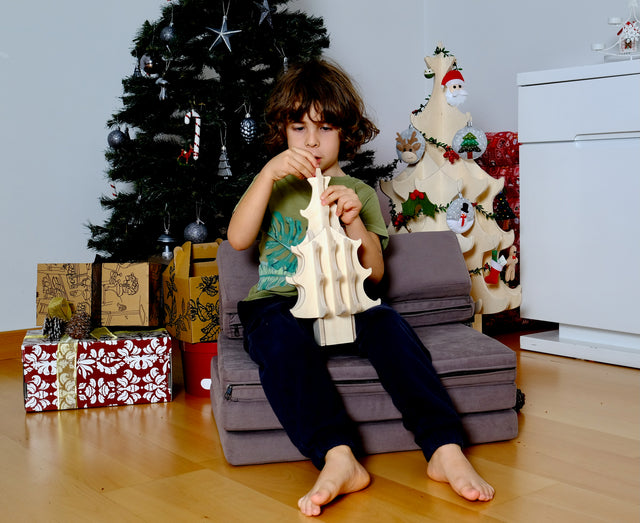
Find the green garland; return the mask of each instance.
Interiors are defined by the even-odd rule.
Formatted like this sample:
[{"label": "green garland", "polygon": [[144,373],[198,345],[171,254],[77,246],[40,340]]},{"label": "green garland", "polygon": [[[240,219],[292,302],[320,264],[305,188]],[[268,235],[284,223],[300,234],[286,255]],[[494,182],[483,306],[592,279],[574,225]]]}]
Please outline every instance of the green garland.
[{"label": "green garland", "polygon": [[[392,200],[390,198],[390,211],[391,221],[397,231],[404,226],[409,231],[408,225],[409,221],[423,215],[429,216],[435,219],[435,214],[441,212],[446,213],[451,203],[444,205],[438,205],[431,202],[425,193],[415,189],[406,201],[402,203],[402,213],[397,213]],[[472,203],[474,209],[488,219],[496,220],[496,213],[486,211],[481,204]]]}]

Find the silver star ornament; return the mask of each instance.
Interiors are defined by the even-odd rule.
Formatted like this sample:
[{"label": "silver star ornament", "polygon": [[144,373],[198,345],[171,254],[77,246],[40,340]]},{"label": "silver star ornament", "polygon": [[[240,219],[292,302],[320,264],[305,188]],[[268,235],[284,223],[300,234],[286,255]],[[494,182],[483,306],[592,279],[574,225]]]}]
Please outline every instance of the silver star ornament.
[{"label": "silver star ornament", "polygon": [[268,2],[268,0],[263,0],[262,4],[255,2],[256,5],[261,9],[261,13],[259,24],[260,26],[266,19],[270,26],[273,27],[272,19],[271,16],[272,12]]},{"label": "silver star ornament", "polygon": [[216,39],[209,48],[209,52],[222,40],[226,45],[229,51],[231,52],[231,48],[229,38],[229,36],[241,32],[241,30],[237,30],[229,31],[227,28],[227,16],[223,14],[223,18],[220,30],[218,30],[208,27],[206,29],[218,35]]}]

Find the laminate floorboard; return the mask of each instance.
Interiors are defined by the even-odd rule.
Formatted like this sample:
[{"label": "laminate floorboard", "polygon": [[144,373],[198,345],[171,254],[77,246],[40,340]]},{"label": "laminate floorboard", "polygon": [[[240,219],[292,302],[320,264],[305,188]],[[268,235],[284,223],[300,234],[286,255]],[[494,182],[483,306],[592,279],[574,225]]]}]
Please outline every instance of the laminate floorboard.
[{"label": "laminate floorboard", "polygon": [[[235,467],[225,462],[208,399],[187,395],[182,385],[180,359],[175,357],[174,396],[172,403],[26,414],[24,410],[20,354],[23,331],[0,333],[0,455],[0,512],[3,521],[56,522],[148,521],[281,522],[309,521],[297,511],[297,499],[313,485],[317,472],[309,462],[301,462]],[[458,497],[447,485],[428,480],[424,458],[418,451],[367,456],[363,462],[373,477],[368,489],[334,501],[316,520],[326,522],[524,522],[598,522],[637,523],[640,519],[640,374],[638,370],[518,350],[518,333],[498,337],[518,353],[518,385],[526,395],[526,403],[519,416],[519,435],[510,441],[474,446],[466,451],[473,465],[496,487],[496,498],[488,503],[470,503]]]}]

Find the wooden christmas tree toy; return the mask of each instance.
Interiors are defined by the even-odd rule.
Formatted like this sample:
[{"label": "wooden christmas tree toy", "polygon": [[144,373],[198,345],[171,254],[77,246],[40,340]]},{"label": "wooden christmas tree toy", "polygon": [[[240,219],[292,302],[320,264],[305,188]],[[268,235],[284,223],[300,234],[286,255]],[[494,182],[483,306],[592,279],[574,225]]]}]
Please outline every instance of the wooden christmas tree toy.
[{"label": "wooden christmas tree toy", "polygon": [[335,211],[335,205],[327,206],[321,203],[320,196],[328,186],[330,178],[323,175],[320,169],[316,169],[316,176],[308,179],[312,192],[308,207],[300,212],[308,221],[307,233],[302,242],[291,249],[298,261],[298,267],[295,276],[286,278],[288,282],[296,286],[299,299],[291,311],[294,316],[300,318],[316,318],[314,325],[314,333],[316,341],[319,345],[331,345],[354,342],[355,338],[355,324],[353,315],[379,304],[380,300],[371,300],[364,291],[363,285],[372,270],[363,268],[358,259],[358,251],[361,241],[349,238],[344,232]]}]

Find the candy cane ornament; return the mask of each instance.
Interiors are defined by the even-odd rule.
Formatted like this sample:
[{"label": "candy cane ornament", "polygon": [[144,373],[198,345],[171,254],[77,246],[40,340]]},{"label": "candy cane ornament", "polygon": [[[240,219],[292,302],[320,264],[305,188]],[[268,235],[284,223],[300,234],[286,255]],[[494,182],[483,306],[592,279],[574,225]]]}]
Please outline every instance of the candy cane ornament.
[{"label": "candy cane ornament", "polygon": [[184,120],[185,124],[190,124],[192,117],[195,122],[195,132],[192,156],[195,161],[199,158],[200,142],[201,119],[200,115],[193,109],[186,113]]}]

